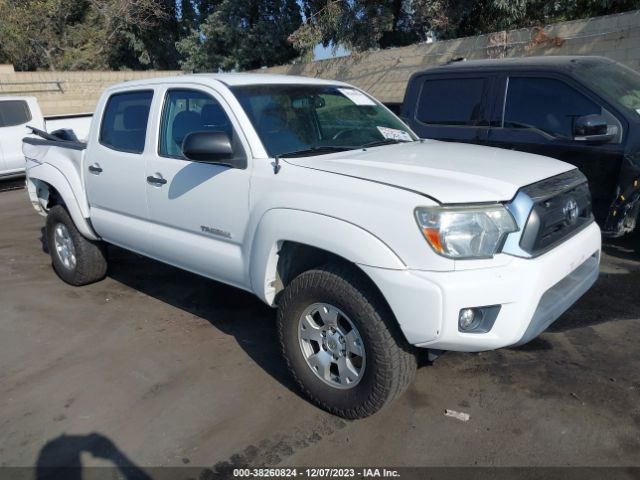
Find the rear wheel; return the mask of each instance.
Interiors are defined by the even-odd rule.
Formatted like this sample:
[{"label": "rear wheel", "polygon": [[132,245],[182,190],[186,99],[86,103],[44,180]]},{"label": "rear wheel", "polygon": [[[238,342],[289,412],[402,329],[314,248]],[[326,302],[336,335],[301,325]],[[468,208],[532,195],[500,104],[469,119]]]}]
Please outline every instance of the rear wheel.
[{"label": "rear wheel", "polygon": [[328,266],[308,271],[295,278],[282,294],[278,315],[278,328],[282,350],[290,371],[302,390],[315,404],[332,413],[347,418],[361,418],[375,413],[401,394],[411,382],[416,368],[416,359],[412,348],[403,337],[391,313],[375,288],[353,269],[340,266]]},{"label": "rear wheel", "polygon": [[61,279],[70,284],[76,286],[84,285],[95,282],[104,278],[107,270],[106,250],[103,242],[96,242],[86,239],[77,229],[66,209],[60,205],[56,205],[49,210],[46,225],[48,247],[54,269]]}]

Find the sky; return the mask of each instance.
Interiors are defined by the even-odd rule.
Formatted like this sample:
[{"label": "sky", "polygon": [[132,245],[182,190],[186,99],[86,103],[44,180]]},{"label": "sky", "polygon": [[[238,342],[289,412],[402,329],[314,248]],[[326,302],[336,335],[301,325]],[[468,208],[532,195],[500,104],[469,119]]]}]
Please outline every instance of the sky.
[{"label": "sky", "polygon": [[343,47],[339,46],[335,53],[332,52],[333,48],[331,47],[324,47],[319,43],[314,50],[314,60],[321,60],[329,58],[335,58],[350,55],[350,52]]}]

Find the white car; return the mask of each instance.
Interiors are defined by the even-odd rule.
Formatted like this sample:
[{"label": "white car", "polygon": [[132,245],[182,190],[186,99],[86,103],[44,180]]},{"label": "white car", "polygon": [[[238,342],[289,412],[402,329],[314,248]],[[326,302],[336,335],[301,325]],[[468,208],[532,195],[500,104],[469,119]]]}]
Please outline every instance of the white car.
[{"label": "white car", "polygon": [[86,143],[44,138],[25,138],[23,149],[27,160],[28,192],[35,209],[47,217],[47,236],[55,272],[68,283],[79,286],[102,279],[107,271],[106,244],[113,244],[251,292],[278,310],[278,333],[286,363],[303,391],[318,405],[345,418],[363,417],[379,410],[408,387],[416,367],[415,349],[479,351],[526,343],[542,332],[592,286],[598,276],[601,244],[599,227],[593,222],[587,179],[573,166],[545,157],[471,145],[419,140],[404,123],[372,97],[348,84],[300,77],[252,74],[217,74],[154,79],[115,85],[102,94]]},{"label": "white car", "polygon": [[22,151],[22,138],[29,132],[27,125],[50,132],[60,128],[72,129],[79,138],[86,138],[89,129],[91,114],[78,114],[43,117],[41,110],[35,97],[0,96],[0,179],[24,175],[25,161]]}]

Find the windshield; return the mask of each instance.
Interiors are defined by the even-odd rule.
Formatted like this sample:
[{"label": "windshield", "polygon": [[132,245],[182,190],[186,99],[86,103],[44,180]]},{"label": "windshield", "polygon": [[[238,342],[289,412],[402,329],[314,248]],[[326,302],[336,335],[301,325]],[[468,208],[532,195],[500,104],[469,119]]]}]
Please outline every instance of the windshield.
[{"label": "windshield", "polygon": [[611,62],[613,63],[601,63],[589,66],[583,67],[582,72],[583,74],[582,79],[597,92],[640,115],[640,74],[627,67]]},{"label": "windshield", "polygon": [[374,99],[353,88],[321,85],[303,85],[279,84],[275,85],[254,85],[233,87],[232,90],[247,114],[270,156],[293,156],[314,155],[358,148],[380,144],[413,141],[417,139],[406,125]]}]

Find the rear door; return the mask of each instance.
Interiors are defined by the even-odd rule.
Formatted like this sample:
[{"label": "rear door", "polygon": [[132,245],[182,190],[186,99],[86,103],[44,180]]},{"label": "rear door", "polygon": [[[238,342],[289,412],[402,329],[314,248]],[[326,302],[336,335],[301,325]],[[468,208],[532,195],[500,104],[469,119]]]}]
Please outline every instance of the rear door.
[{"label": "rear door", "polygon": [[[483,143],[486,139],[489,127],[490,109],[491,102],[487,101],[490,95],[493,77],[487,73],[468,74],[433,74],[415,77],[410,83],[403,108],[403,113],[413,130],[422,138],[471,143]],[[406,102],[412,102],[409,106]]]},{"label": "rear door", "polygon": [[[227,283],[246,288],[247,267],[242,249],[249,217],[249,197],[250,167],[247,163],[248,145],[235,118],[222,95],[210,88],[194,84],[181,84],[158,91],[158,108],[154,110],[154,116],[160,119],[160,128],[154,132],[154,151],[149,154],[145,173],[147,198],[152,226],[154,257],[165,262]],[[182,142],[189,133],[208,130],[224,132],[230,137],[235,157],[246,168],[236,168],[225,165],[190,161],[182,154]]]},{"label": "rear door", "polygon": [[142,253],[150,253],[150,228],[146,196],[145,163],[145,150],[153,150],[147,140],[150,109],[154,95],[154,90],[146,88],[112,93],[103,104],[98,106],[98,112],[102,112],[100,124],[91,131],[84,166],[84,177],[91,213],[91,221],[97,233],[111,243]]},{"label": "rear door", "polygon": [[32,113],[26,100],[18,99],[14,100],[0,100],[0,174],[7,174],[16,173],[24,170],[25,166],[24,156],[22,152],[22,138],[28,134],[28,130],[26,126],[32,119]]},{"label": "rear door", "polygon": [[[623,151],[622,141],[625,125],[607,105],[567,77],[551,74],[506,74],[500,81],[500,92],[496,103],[503,106],[489,133],[488,140],[489,145],[544,155],[576,165],[588,178],[595,204],[596,216],[601,219],[613,198],[621,166]],[[605,115],[610,124],[618,125],[619,135],[609,142],[602,144],[591,144],[573,139],[573,122],[578,117],[591,114]]]}]

